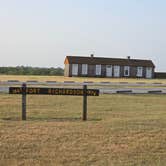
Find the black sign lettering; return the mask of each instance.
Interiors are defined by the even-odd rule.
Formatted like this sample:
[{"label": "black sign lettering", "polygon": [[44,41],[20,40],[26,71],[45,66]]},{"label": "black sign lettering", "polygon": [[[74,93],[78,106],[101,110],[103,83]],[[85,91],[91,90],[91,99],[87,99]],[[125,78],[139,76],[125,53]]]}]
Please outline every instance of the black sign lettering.
[{"label": "black sign lettering", "polygon": [[[64,95],[83,96],[84,92],[83,89],[75,89],[59,88],[41,88],[29,87],[27,88],[26,89],[26,94],[37,95]],[[9,90],[9,94],[22,94],[22,88],[20,87],[10,87]],[[89,96],[99,96],[99,90],[93,89],[87,89],[86,91],[86,95]]]}]

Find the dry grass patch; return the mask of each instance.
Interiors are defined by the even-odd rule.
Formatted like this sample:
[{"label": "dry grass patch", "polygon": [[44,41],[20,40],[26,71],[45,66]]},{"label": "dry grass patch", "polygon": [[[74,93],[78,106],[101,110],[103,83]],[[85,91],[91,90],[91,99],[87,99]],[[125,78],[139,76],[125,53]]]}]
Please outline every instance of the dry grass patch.
[{"label": "dry grass patch", "polygon": [[19,103],[21,100],[20,96],[4,95],[0,95],[0,108],[0,122],[0,161],[1,165],[75,165],[116,165],[120,166],[139,165],[155,165],[164,165],[166,161],[166,143],[166,125],[165,96],[151,95],[102,95],[98,97],[89,97],[88,104],[89,104],[88,115],[89,119],[86,123],[81,121],[82,105],[82,97],[50,96],[28,96],[28,121],[24,122],[20,121],[20,107]]},{"label": "dry grass patch", "polygon": [[133,83],[138,82],[155,83],[166,83],[166,79],[136,79],[120,78],[95,78],[79,77],[72,77],[56,76],[29,76],[9,75],[0,75],[0,81],[14,80],[25,81],[31,80],[44,81],[55,81],[59,82],[68,81],[83,82],[86,81],[103,82],[132,82],[130,83],[135,82]]}]

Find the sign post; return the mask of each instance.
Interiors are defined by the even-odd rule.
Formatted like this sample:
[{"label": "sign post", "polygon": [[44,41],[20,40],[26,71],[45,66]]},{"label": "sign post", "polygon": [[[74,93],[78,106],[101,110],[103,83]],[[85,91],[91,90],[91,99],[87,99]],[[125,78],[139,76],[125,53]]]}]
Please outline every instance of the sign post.
[{"label": "sign post", "polygon": [[26,88],[27,90],[26,85],[24,82],[22,85],[22,120],[26,120]]},{"label": "sign post", "polygon": [[83,121],[86,121],[87,119],[87,85],[83,85]]}]

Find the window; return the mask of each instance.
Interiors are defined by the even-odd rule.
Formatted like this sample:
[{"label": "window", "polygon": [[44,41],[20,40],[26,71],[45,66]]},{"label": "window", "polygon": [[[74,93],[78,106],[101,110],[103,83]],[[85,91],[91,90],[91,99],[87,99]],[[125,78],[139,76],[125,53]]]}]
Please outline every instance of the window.
[{"label": "window", "polygon": [[72,64],[72,74],[73,76],[77,76],[78,74],[78,64]]},{"label": "window", "polygon": [[88,65],[86,64],[82,64],[82,75],[87,75],[88,73]]},{"label": "window", "polygon": [[124,66],[124,76],[130,76],[130,67],[128,66]]},{"label": "window", "polygon": [[146,70],[146,78],[152,78],[152,68],[151,67],[147,67]]},{"label": "window", "polygon": [[114,66],[114,77],[120,77],[120,66]]},{"label": "window", "polygon": [[101,75],[101,65],[96,65],[96,75]]},{"label": "window", "polygon": [[142,77],[143,75],[143,67],[137,67],[137,77]]},{"label": "window", "polygon": [[108,77],[112,77],[112,65],[106,65],[106,76]]}]

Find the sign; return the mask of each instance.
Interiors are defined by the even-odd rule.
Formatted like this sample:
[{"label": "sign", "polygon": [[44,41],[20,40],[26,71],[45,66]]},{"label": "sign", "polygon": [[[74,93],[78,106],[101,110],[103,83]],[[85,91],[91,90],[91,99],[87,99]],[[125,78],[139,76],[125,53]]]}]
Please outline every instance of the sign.
[{"label": "sign", "polygon": [[[81,96],[85,95],[90,96],[99,96],[99,90],[93,89],[86,89],[85,92],[86,92],[84,95],[84,90],[82,89],[77,89],[61,88],[42,88],[34,87],[36,88],[32,87],[27,87],[26,90],[26,94],[35,95],[66,95]],[[22,87],[10,87],[9,90],[9,94],[22,94],[23,92]]]},{"label": "sign", "polygon": [[22,87],[9,87],[9,94],[22,94],[22,120],[26,120],[26,98],[27,94],[34,95],[68,95],[79,96],[83,96],[83,116],[82,118],[85,122],[87,119],[87,96],[99,96],[99,90],[93,89],[87,89],[87,85],[83,85],[83,89],[79,89],[55,88],[49,88],[31,87],[27,87],[25,83],[24,84],[23,82]]}]

